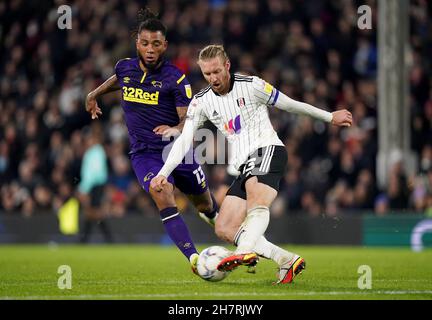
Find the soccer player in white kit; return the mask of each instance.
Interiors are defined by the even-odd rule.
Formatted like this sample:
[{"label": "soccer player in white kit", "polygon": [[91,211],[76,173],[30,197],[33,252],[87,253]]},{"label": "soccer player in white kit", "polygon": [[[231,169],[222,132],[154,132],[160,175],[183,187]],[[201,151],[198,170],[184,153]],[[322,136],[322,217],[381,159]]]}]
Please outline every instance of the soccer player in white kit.
[{"label": "soccer player in white kit", "polygon": [[175,142],[163,167],[150,184],[157,190],[167,183],[167,178],[184,157],[191,146],[195,132],[206,120],[210,120],[226,137],[233,145],[235,156],[235,167],[239,170],[240,174],[230,187],[220,209],[219,215],[216,220],[215,232],[221,238],[238,246],[233,255],[222,260],[218,266],[220,271],[231,271],[240,265],[255,266],[260,256],[274,260],[279,266],[279,278],[277,283],[290,283],[305,267],[305,260],[298,255],[287,251],[265,240],[264,234],[268,226],[270,214],[269,208],[276,197],[279,189],[279,183],[284,174],[287,163],[287,153],[284,145],[277,135],[270,121],[267,108],[275,108],[308,116],[339,126],[350,126],[352,122],[352,114],[344,109],[330,113],[307,104],[291,99],[265,81],[255,76],[245,76],[238,74],[230,74],[230,61],[222,45],[209,45],[200,51],[198,62],[203,75],[210,85],[195,95],[188,108],[187,117],[182,133]]}]

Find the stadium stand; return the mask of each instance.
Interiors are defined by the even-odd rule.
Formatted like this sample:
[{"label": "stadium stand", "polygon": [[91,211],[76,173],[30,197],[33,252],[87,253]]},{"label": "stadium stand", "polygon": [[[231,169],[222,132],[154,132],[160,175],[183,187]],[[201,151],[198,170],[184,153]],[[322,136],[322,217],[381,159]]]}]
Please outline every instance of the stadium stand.
[{"label": "stadium stand", "polygon": [[[410,2],[410,97],[412,148],[418,156],[419,171],[413,176],[407,176],[399,157],[395,155],[388,186],[381,190],[376,185],[377,125],[377,61],[376,16],[371,30],[359,30],[356,24],[359,1],[339,1],[321,0],[307,1],[259,0],[237,1],[212,0],[182,1],[148,1],[147,5],[160,15],[168,28],[168,58],[187,74],[195,93],[205,85],[195,62],[199,49],[210,43],[223,43],[232,58],[232,69],[259,75],[293,98],[332,111],[343,106],[353,113],[355,125],[348,129],[341,129],[275,110],[270,111],[272,122],[287,146],[289,165],[279,196],[272,209],[272,215],[299,214],[315,216],[330,216],[369,211],[382,216],[390,211],[405,211],[432,214],[432,69],[431,62],[432,42],[431,4],[421,0]],[[86,94],[111,75],[116,61],[125,57],[135,56],[134,39],[131,35],[142,2],[113,0],[67,1],[73,11],[72,30],[57,28],[57,8],[63,1],[35,1],[11,0],[0,4],[0,214],[20,214],[27,216],[56,211],[75,191],[79,183],[80,167],[84,151],[83,130],[92,123],[84,108]],[[130,168],[127,157],[128,140],[117,93],[111,93],[100,101],[103,111],[104,144],[109,160],[110,177],[104,193],[104,209],[116,218],[136,212],[140,214],[157,214],[150,198],[141,190]],[[207,170],[211,187],[220,199],[230,178],[223,166],[208,166]],[[179,210],[190,210],[186,198],[179,197]],[[376,8],[376,1],[366,1],[370,5]]]}]

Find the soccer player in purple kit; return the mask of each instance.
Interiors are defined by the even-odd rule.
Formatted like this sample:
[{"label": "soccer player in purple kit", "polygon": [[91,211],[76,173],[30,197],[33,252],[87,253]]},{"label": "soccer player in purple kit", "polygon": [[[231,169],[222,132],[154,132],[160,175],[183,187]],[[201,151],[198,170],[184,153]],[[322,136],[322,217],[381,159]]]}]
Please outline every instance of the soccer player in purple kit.
[{"label": "soccer player in purple kit", "polygon": [[183,127],[188,107],[192,97],[192,90],[185,75],[175,66],[163,58],[164,53],[167,49],[166,28],[148,8],[140,11],[138,16],[139,24],[136,41],[137,57],[123,59],[117,62],[114,75],[93,91],[88,94],[86,101],[86,109],[91,115],[92,119],[96,119],[103,113],[95,100],[103,94],[121,89],[122,93],[121,103],[124,113],[130,141],[130,155],[132,166],[140,184],[151,196],[155,202],[167,233],[175,244],[188,259],[195,274],[198,254],[187,227],[176,206],[174,194],[174,185],[187,195],[198,211],[201,218],[214,227],[218,209],[214,198],[209,191],[204,173],[199,164],[194,159],[192,164],[180,164],[168,178],[169,183],[161,191],[157,191],[150,187],[151,178],[157,174],[164,164],[162,156],[162,151],[170,142],[168,138],[180,133]]}]

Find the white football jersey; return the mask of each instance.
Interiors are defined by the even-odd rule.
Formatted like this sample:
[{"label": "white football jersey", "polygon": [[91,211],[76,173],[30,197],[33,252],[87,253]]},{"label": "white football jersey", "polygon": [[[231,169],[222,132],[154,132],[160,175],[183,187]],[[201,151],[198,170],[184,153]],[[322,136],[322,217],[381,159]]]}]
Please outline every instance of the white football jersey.
[{"label": "white football jersey", "polygon": [[195,95],[189,106],[187,116],[189,119],[193,119],[195,128],[199,127],[208,119],[225,135],[229,142],[233,144],[234,160],[234,166],[238,169],[247,159],[249,155],[259,148],[271,145],[285,145],[279,138],[270,121],[267,106],[273,106],[278,99],[279,91],[265,81],[255,76],[247,76],[235,74],[231,76],[230,92],[222,96],[216,93],[208,86]]}]

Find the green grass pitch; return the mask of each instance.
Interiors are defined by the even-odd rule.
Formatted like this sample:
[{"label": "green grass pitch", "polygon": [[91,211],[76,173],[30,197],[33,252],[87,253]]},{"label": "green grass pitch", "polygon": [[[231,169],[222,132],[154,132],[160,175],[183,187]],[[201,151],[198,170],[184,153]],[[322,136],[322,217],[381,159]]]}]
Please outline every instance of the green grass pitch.
[{"label": "green grass pitch", "polygon": [[[299,253],[305,258],[307,265],[306,270],[289,285],[272,285],[276,272],[276,263],[262,258],[258,264],[256,274],[248,274],[245,267],[240,267],[221,282],[213,283],[202,280],[192,273],[186,260],[174,246],[127,245],[91,245],[87,246],[69,245],[2,245],[0,249],[0,299],[113,299],[180,300],[200,299],[233,300],[324,299],[365,299],[369,300],[384,299],[432,299],[432,253],[430,249],[417,253],[411,251],[407,248],[377,248],[314,246],[285,246],[286,249]],[[358,279],[363,275],[357,272],[360,265],[368,265],[372,271],[372,289],[358,289]],[[60,265],[70,265],[72,289],[58,289],[58,279],[63,275],[57,272]],[[207,246],[199,245],[200,251]]]}]

